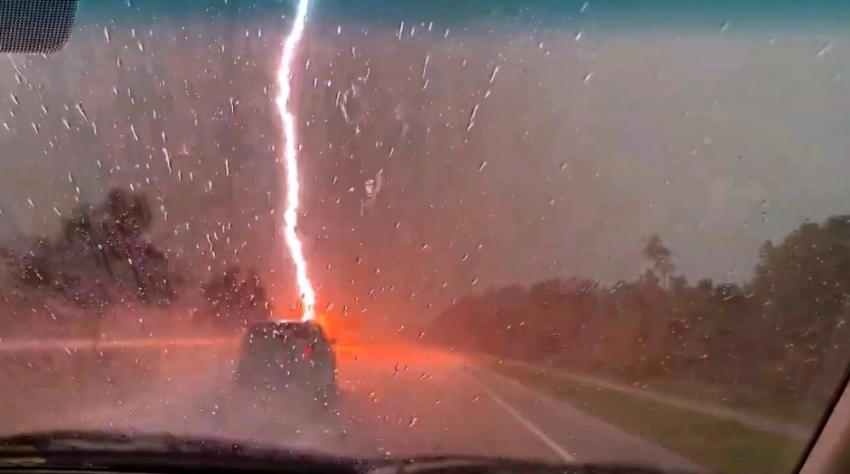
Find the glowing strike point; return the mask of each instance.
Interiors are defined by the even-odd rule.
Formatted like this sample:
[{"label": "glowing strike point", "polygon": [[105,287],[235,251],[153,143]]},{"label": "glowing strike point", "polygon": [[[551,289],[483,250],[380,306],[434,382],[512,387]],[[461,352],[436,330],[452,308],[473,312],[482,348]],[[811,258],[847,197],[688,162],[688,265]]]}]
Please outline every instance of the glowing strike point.
[{"label": "glowing strike point", "polygon": [[283,160],[286,183],[286,198],[283,222],[283,230],[285,241],[295,265],[297,285],[301,296],[301,302],[304,309],[302,320],[312,320],[315,316],[315,292],[307,274],[306,261],[303,254],[302,244],[296,232],[299,202],[299,192],[300,186],[297,165],[297,142],[293,115],[289,108],[291,92],[291,73],[295,50],[303,36],[309,0],[299,0],[295,19],[290,34],[285,38],[281,61],[277,76],[279,91],[276,102],[283,125]]}]

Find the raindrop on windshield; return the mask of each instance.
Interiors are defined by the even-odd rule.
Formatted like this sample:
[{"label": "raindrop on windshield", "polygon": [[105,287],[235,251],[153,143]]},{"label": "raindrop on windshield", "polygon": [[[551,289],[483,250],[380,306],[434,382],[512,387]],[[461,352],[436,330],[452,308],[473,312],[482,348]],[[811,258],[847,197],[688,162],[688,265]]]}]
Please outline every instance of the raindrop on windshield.
[{"label": "raindrop on windshield", "polygon": [[82,103],[77,103],[75,106],[76,109],[86,122],[89,122],[88,117],[85,111],[84,111]]}]

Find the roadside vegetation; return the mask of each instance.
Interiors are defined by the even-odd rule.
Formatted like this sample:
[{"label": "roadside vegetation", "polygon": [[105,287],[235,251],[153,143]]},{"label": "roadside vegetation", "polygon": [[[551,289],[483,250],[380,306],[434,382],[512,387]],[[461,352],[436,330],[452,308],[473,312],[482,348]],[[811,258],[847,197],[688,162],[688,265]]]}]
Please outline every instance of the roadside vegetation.
[{"label": "roadside vegetation", "polygon": [[6,313],[0,332],[0,337],[56,338],[101,337],[112,330],[122,337],[144,336],[173,327],[176,332],[204,328],[219,332],[237,329],[253,320],[267,318],[271,311],[269,300],[257,274],[249,268],[244,275],[238,267],[230,267],[220,274],[213,274],[206,283],[186,281],[187,275],[169,261],[168,253],[160,248],[149,236],[155,218],[146,196],[140,192],[114,187],[97,206],[82,203],[62,217],[59,230],[55,235],[32,238],[19,238],[0,247],[0,276],[3,288],[1,293]]},{"label": "roadside vegetation", "polygon": [[762,431],[731,420],[722,419],[609,390],[582,384],[565,378],[524,367],[494,363],[487,366],[497,372],[510,377],[532,388],[567,401],[580,410],[613,424],[625,431],[651,441],[688,458],[713,472],[767,474],[792,472],[805,447],[805,440]]},{"label": "roadside vegetation", "polygon": [[[458,299],[439,316],[425,335],[432,342],[455,350],[479,353],[588,376],[691,401],[736,410],[813,432],[844,374],[850,355],[850,312],[846,295],[850,287],[850,216],[834,216],[821,223],[804,223],[778,243],[767,241],[760,248],[757,267],[745,281],[719,283],[706,278],[692,283],[678,273],[672,254],[658,235],[650,236],[642,250],[648,267],[638,279],[607,284],[588,277],[546,280],[528,287],[513,285]],[[720,432],[708,426],[704,415],[633,399],[623,393],[603,393],[558,378],[559,393],[576,397],[610,421],[670,445],[675,450],[718,467],[736,467],[727,460],[735,443],[753,450],[761,465],[787,467],[783,460],[788,452],[799,454],[800,441],[776,438],[776,434],[753,432],[745,426],[732,427],[729,421],[714,420]],[[508,373],[544,388],[554,383],[547,374]],[[712,456],[701,456],[688,445],[719,443]],[[657,414],[662,412],[667,435],[658,438]],[[689,435],[675,433],[674,425]]]},{"label": "roadside vegetation", "polygon": [[[102,202],[95,205],[81,203],[61,217],[60,227],[54,235],[31,238],[21,236],[4,244],[2,251],[2,296],[6,314],[0,337],[97,337],[117,309],[143,306],[149,308],[166,309],[176,301],[181,278],[173,269],[166,254],[147,235],[155,219],[145,194],[114,187],[105,196]],[[128,319],[126,313],[123,318],[127,326],[137,326],[142,333],[145,329],[137,317]]]}]

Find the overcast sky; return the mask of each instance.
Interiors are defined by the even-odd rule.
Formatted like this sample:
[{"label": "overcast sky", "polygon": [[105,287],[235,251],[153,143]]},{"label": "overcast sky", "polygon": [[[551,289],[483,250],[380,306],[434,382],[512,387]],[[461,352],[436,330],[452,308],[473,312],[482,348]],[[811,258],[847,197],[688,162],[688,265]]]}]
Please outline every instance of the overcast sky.
[{"label": "overcast sky", "polygon": [[[321,300],[375,313],[436,310],[458,295],[493,285],[579,275],[610,281],[636,276],[644,267],[639,251],[649,235],[657,231],[672,250],[675,264],[690,279],[742,280],[752,271],[759,245],[767,238],[778,240],[802,222],[849,212],[850,59],[847,36],[812,27],[764,26],[749,30],[732,23],[690,32],[661,28],[615,32],[609,28],[537,30],[480,24],[466,30],[423,22],[387,27],[309,22],[294,76],[304,197],[301,233]],[[256,267],[283,288],[291,284],[291,269],[274,234],[282,189],[275,157],[282,141],[274,106],[274,77],[287,20],[254,20],[227,26],[174,21],[142,28],[89,23],[80,26],[66,49],[52,58],[12,56],[0,61],[0,179],[1,235],[48,235],[78,199],[95,203],[109,186],[120,185],[145,190],[159,211],[153,237],[200,277],[230,262]],[[370,205],[365,184],[380,173],[381,187]],[[173,160],[170,171],[163,147]]]}]

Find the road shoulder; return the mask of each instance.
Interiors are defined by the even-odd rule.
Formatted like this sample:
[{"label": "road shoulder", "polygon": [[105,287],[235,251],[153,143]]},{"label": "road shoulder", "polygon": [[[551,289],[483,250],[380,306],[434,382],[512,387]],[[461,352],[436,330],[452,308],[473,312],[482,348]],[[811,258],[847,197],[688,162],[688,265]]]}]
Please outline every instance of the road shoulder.
[{"label": "road shoulder", "polygon": [[[706,468],[723,472],[771,473],[776,472],[790,472],[794,467],[805,446],[800,440],[780,434],[769,432],[732,420],[694,411],[600,386],[593,386],[536,370],[510,365],[481,363],[488,373],[498,374],[497,379],[506,380],[506,384],[520,385],[568,404],[595,418],[605,421],[625,432],[654,444]],[[623,456],[631,456],[631,452],[623,451]]]},{"label": "road shoulder", "polygon": [[577,463],[603,463],[630,464],[696,472],[705,470],[687,459],[666,449],[627,432],[564,401],[551,396],[544,392],[532,389],[516,381],[477,365],[468,367],[467,373],[519,413],[554,443],[572,455]]}]

